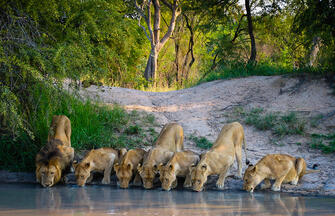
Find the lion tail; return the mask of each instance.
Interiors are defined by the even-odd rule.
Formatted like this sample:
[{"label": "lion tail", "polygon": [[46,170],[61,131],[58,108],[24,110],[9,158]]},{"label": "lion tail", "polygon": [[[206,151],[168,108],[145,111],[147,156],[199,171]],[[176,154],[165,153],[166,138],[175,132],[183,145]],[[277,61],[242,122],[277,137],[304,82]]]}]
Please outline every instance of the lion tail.
[{"label": "lion tail", "polygon": [[306,169],[305,174],[316,173],[320,172],[320,170],[307,170]]},{"label": "lion tail", "polygon": [[243,142],[244,150],[246,158],[246,165],[249,165],[250,163],[250,162],[247,157],[246,145],[245,138],[243,135]]}]

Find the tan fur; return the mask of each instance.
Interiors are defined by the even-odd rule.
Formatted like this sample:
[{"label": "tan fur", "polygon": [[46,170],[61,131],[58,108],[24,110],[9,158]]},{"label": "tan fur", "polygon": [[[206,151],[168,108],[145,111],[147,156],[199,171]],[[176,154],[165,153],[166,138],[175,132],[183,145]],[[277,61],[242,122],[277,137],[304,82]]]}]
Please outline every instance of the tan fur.
[{"label": "tan fur", "polygon": [[122,188],[127,188],[129,187],[129,183],[134,176],[135,176],[134,180],[134,184],[137,185],[141,185],[141,180],[139,175],[137,169],[138,164],[143,162],[143,159],[146,153],[147,152],[143,150],[138,148],[136,149],[132,149],[125,153],[125,154],[120,163],[121,164],[118,163],[114,164],[114,169],[120,184],[121,189]]},{"label": "tan fur", "polygon": [[200,161],[196,167],[190,167],[193,190],[198,191],[203,190],[203,187],[206,182],[209,175],[214,175],[218,174],[219,178],[216,184],[218,188],[222,189],[224,186],[224,181],[227,173],[229,169],[232,165],[235,160],[235,156],[237,158],[238,170],[238,175],[241,179],[242,175],[242,143],[244,143],[244,149],[246,154],[246,148],[244,140],[244,132],[243,128],[241,124],[237,122],[233,122],[224,126],[221,131],[217,139],[210,150],[203,155],[202,156]]},{"label": "tan fur", "polygon": [[137,168],[140,175],[142,179],[144,188],[149,189],[153,188],[153,182],[156,175],[158,171],[157,166],[161,163],[165,163],[173,156],[174,152],[178,152],[183,150],[183,139],[184,137],[183,132],[183,128],[179,124],[175,123],[170,123],[165,125],[160,133],[158,139],[143,161],[143,167],[139,163]]},{"label": "tan fur", "polygon": [[74,156],[74,150],[71,146],[71,125],[70,121],[67,117],[63,115],[53,116],[53,118],[48,138],[48,142],[39,152],[36,156],[35,161],[36,169],[35,173],[37,182],[38,182],[44,187],[50,187],[54,185],[60,181],[62,177],[62,173],[70,166]]},{"label": "tan fur", "polygon": [[177,177],[185,177],[184,187],[190,187],[191,185],[191,180],[189,171],[189,167],[193,164],[196,164],[199,160],[199,155],[191,151],[184,151],[182,152],[176,152],[173,156],[165,166],[161,163],[158,168],[160,176],[160,180],[162,184],[163,189],[168,191],[172,188],[178,187],[177,186]]},{"label": "tan fur", "polygon": [[51,124],[48,136],[48,142],[53,139],[57,139],[63,142],[63,145],[67,146],[71,146],[71,123],[69,119],[64,115],[55,115],[52,120],[52,124]]},{"label": "tan fur", "polygon": [[296,158],[289,155],[283,154],[269,154],[264,157],[254,166],[249,166],[246,170],[243,177],[244,182],[243,189],[248,191],[253,192],[256,186],[264,180],[264,184],[260,187],[263,189],[270,188],[271,184],[270,180],[275,180],[275,183],[273,184],[271,189],[274,191],[280,191],[282,183],[290,183],[296,185],[301,178],[306,174],[314,172],[318,172],[320,170],[314,170],[306,171],[306,161],[302,158]]},{"label": "tan fur", "polygon": [[86,182],[88,183],[92,181],[94,175],[90,172],[100,172],[105,174],[102,180],[102,184],[110,184],[110,177],[114,163],[114,162],[118,162],[119,158],[119,152],[112,148],[105,147],[100,149],[91,150],[84,158],[80,163],[74,162],[73,166],[75,169],[75,173],[77,184],[80,186],[84,186]]}]

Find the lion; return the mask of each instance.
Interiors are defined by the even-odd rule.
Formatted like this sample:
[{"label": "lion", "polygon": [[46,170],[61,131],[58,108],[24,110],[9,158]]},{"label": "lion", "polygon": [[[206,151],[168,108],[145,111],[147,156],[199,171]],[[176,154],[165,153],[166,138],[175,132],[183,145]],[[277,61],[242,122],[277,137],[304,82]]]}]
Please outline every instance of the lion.
[{"label": "lion", "polygon": [[62,178],[63,174],[71,167],[71,163],[74,157],[74,150],[71,146],[71,123],[69,119],[64,115],[54,115],[53,118],[48,137],[48,141],[46,145],[42,147],[40,151],[37,154],[35,160],[36,169],[35,173],[37,182],[41,184],[44,187],[50,187],[54,185],[59,182]]},{"label": "lion", "polygon": [[184,139],[183,128],[179,124],[175,123],[170,123],[165,125],[161,131],[159,136],[156,142],[143,161],[143,167],[139,162],[137,169],[142,179],[144,188],[149,189],[153,188],[153,182],[155,177],[158,172],[158,165],[161,163],[165,163],[172,157],[175,152],[183,151],[183,137]]},{"label": "lion", "polygon": [[120,165],[119,163],[115,163],[114,165],[114,169],[116,173],[116,175],[119,181],[121,189],[122,188],[127,188],[129,187],[129,183],[134,176],[133,184],[136,185],[141,185],[141,179],[138,173],[137,168],[138,164],[142,162],[144,157],[146,153],[147,152],[142,149],[138,148],[136,149],[132,149],[125,153],[124,157],[120,161]]},{"label": "lion", "polygon": [[215,185],[220,189],[224,189],[224,184],[225,178],[229,169],[237,157],[238,173],[238,177],[242,179],[242,142],[244,145],[244,149],[246,157],[246,164],[250,163],[247,158],[246,147],[243,127],[240,123],[234,122],[224,126],[221,131],[218,137],[210,150],[201,156],[201,159],[198,164],[194,167],[190,167],[191,179],[193,190],[198,191],[198,192],[203,190],[203,187],[206,182],[209,175],[220,175]]},{"label": "lion", "polygon": [[[244,174],[244,182],[243,189],[250,192],[253,192],[256,186],[264,180],[264,184],[261,185],[261,189],[266,189],[271,187],[271,190],[276,191],[280,191],[282,183],[290,183],[293,185],[297,185],[298,181],[306,174],[312,173],[319,172],[319,170],[306,170],[306,161],[302,158],[297,158],[289,155],[283,154],[269,154],[262,158],[255,166],[251,165],[247,168]],[[272,186],[270,180],[275,180],[274,184]]]},{"label": "lion", "polygon": [[118,162],[120,156],[123,150],[118,151],[112,148],[108,147],[102,147],[104,148],[94,149],[87,153],[86,155],[80,163],[76,161],[73,162],[73,166],[75,170],[75,175],[78,186],[83,186],[87,183],[91,182],[93,178],[93,172],[100,172],[104,174],[104,176],[102,180],[102,184],[110,184],[110,178],[114,162]]},{"label": "lion", "polygon": [[160,179],[162,186],[163,189],[168,191],[172,189],[177,187],[177,177],[185,177],[184,186],[185,187],[191,187],[191,180],[189,171],[189,167],[193,164],[195,164],[200,160],[199,155],[191,151],[185,151],[181,152],[176,152],[173,156],[168,162],[165,166],[161,163],[158,167],[159,173],[160,175]]}]

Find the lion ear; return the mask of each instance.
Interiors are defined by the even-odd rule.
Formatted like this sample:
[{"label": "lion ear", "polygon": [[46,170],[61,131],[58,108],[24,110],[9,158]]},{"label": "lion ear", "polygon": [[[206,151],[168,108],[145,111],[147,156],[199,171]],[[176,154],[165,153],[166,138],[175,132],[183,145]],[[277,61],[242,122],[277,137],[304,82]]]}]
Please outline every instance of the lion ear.
[{"label": "lion ear", "polygon": [[189,168],[189,173],[193,173],[192,172],[195,168],[195,164],[193,163]]},{"label": "lion ear", "polygon": [[90,166],[90,162],[87,162],[85,165],[86,168],[89,168]]},{"label": "lion ear", "polygon": [[162,172],[163,167],[163,163],[160,163],[158,167],[158,171],[161,172]]},{"label": "lion ear", "polygon": [[158,169],[158,166],[155,164],[153,167],[153,172],[157,173]]},{"label": "lion ear", "polygon": [[173,170],[174,166],[171,164],[169,167],[170,170]]},{"label": "lion ear", "polygon": [[113,167],[116,172],[118,171],[119,167],[119,163],[115,163]]},{"label": "lion ear", "polygon": [[78,161],[76,160],[75,159],[72,163],[73,168],[74,168],[75,170],[78,165]]}]

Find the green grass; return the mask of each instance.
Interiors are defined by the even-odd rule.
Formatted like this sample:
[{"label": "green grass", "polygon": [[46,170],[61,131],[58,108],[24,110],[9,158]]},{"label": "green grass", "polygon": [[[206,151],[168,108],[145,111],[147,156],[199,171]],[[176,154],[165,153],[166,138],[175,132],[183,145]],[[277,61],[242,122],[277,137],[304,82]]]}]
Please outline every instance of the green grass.
[{"label": "green grass", "polygon": [[253,108],[249,110],[243,109],[243,107],[237,107],[225,115],[228,119],[228,122],[237,121],[241,121],[248,125],[252,125],[259,130],[268,130],[278,137],[282,137],[286,135],[303,134],[305,130],[306,121],[301,117],[300,117],[294,112],[285,113],[273,112],[266,112],[261,108]]},{"label": "green grass", "polygon": [[62,91],[53,91],[53,94],[46,89],[40,91],[36,90],[33,94],[38,94],[39,102],[33,105],[37,108],[27,118],[29,128],[33,135],[32,137],[25,131],[21,130],[14,136],[10,133],[2,133],[0,137],[0,169],[15,171],[34,171],[34,166],[35,156],[41,147],[46,144],[47,137],[51,121],[53,115],[67,115],[71,121],[72,130],[71,143],[75,150],[86,150],[103,147],[112,147],[117,148],[124,147],[128,148],[139,147],[150,145],[154,142],[158,135],[153,128],[148,128],[136,122],[156,122],[152,115],[143,114],[139,115],[135,112],[127,113],[124,109],[117,105],[111,106],[105,106],[89,100],[83,101],[77,97],[68,94]]},{"label": "green grass", "polygon": [[224,79],[228,79],[252,76],[267,76],[280,75],[289,74],[293,75],[304,74],[318,75],[319,76],[325,74],[326,69],[320,68],[308,67],[300,68],[286,67],[278,65],[279,64],[265,63],[261,62],[255,65],[253,64],[248,64],[241,62],[235,62],[220,66],[219,66],[214,70],[207,72],[204,77],[199,80],[197,84],[217,80]]},{"label": "green grass", "polygon": [[197,147],[201,148],[202,149],[210,149],[212,147],[213,143],[209,141],[206,137],[197,137],[192,135],[188,138],[195,143]]},{"label": "green grass", "polygon": [[315,149],[319,149],[324,153],[334,153],[335,151],[335,133],[331,133],[329,134],[313,134],[311,135],[312,139],[313,140],[309,143],[311,147]]}]

